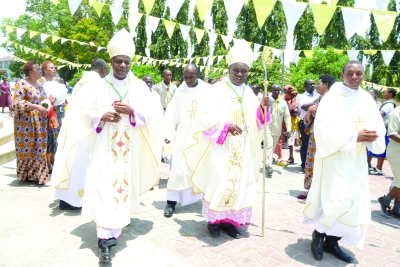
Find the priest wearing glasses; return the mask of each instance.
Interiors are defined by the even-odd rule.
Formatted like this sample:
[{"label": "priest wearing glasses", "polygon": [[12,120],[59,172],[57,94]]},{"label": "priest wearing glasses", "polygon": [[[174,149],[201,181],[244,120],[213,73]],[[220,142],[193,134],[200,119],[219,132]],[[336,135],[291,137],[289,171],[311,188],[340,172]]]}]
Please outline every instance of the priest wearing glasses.
[{"label": "priest wearing glasses", "polygon": [[246,85],[249,72],[253,62],[253,53],[247,42],[239,41],[230,51],[227,57],[229,69],[229,75],[220,82],[214,85],[212,89],[214,95],[212,99],[208,93],[202,96],[207,97],[207,101],[199,101],[199,105],[184,153],[189,169],[193,172],[192,181],[195,193],[203,193],[203,199],[202,214],[207,222],[209,233],[215,237],[220,235],[220,231],[224,231],[233,238],[240,238],[241,235],[237,228],[251,223],[252,208],[256,203],[256,183],[259,177],[260,163],[260,146],[264,124],[264,109],[266,108],[267,124],[270,120],[269,97],[264,97],[259,101],[250,87]]},{"label": "priest wearing glasses", "polygon": [[140,212],[139,196],[153,187],[159,181],[159,156],[161,152],[161,123],[163,112],[160,105],[156,105],[147,85],[130,71],[131,60],[135,52],[132,36],[123,28],[111,40],[107,48],[111,59],[111,72],[103,79],[99,80],[87,89],[81,99],[81,106],[85,108],[86,113],[81,116],[85,130],[91,131],[89,138],[89,159],[87,167],[86,182],[82,211],[83,216],[92,220],[96,223],[100,262],[111,262],[111,247],[115,246],[123,228],[131,223],[130,217],[132,213]]}]

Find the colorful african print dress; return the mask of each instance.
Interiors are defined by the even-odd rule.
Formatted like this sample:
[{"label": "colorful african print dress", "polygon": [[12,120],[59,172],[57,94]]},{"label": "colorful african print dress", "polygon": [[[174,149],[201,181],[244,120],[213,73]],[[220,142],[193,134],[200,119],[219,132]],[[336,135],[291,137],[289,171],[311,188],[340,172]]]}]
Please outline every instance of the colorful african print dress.
[{"label": "colorful african print dress", "polygon": [[10,115],[14,117],[14,135],[17,160],[17,176],[19,180],[23,181],[27,179],[42,185],[48,181],[48,169],[46,161],[47,135],[47,131],[48,121],[47,116],[43,116],[36,110],[27,111],[27,108],[32,104],[40,105],[40,102],[47,98],[47,95],[42,86],[40,85],[36,88],[32,86],[22,79],[21,81],[16,84],[13,105],[12,103],[13,110]]},{"label": "colorful african print dress", "polygon": [[[316,151],[316,145],[313,128],[314,130],[313,124],[315,119],[316,113],[317,112],[313,112],[311,115],[311,122],[306,125],[305,132],[307,134],[309,134],[309,140],[306,159],[305,167],[304,186],[305,189],[309,190],[311,186],[312,182],[313,175],[314,159]],[[314,102],[313,105],[318,105],[322,98],[320,95]]]}]

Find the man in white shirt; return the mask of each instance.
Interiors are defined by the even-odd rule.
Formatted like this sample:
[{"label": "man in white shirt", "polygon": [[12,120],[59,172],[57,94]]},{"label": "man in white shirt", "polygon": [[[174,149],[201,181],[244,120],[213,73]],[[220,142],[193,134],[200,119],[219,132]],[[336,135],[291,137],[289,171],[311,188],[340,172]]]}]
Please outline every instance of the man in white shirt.
[{"label": "man in white shirt", "polygon": [[263,93],[261,91],[261,86],[258,84],[256,84],[252,86],[253,93],[254,93],[259,100],[260,102],[263,96]]},{"label": "man in white shirt", "polygon": [[302,171],[304,172],[308,143],[309,139],[309,135],[305,134],[304,130],[305,128],[304,118],[307,113],[308,108],[312,102],[313,102],[319,97],[318,93],[314,92],[315,87],[315,83],[313,79],[308,79],[304,82],[305,92],[302,94],[297,95],[296,100],[296,105],[299,111],[299,116],[301,120],[299,124],[299,127],[301,135],[301,140],[302,142],[300,150],[301,162],[302,160],[301,167]]},{"label": "man in white shirt", "polygon": [[288,132],[292,131],[291,130],[291,119],[289,109],[287,104],[285,100],[280,97],[281,88],[277,84],[273,84],[271,88],[272,92],[270,99],[271,107],[271,121],[267,129],[267,142],[266,146],[267,154],[266,163],[267,173],[272,174],[273,170],[271,166],[272,164],[272,156],[279,139],[281,135],[282,129],[282,124],[284,120]]},{"label": "man in white shirt", "polygon": [[158,93],[160,96],[161,105],[163,106],[164,111],[164,113],[166,109],[172,98],[174,93],[177,88],[175,84],[171,82],[172,78],[172,73],[169,69],[165,69],[162,74],[163,80],[159,83],[154,86],[154,91]]}]

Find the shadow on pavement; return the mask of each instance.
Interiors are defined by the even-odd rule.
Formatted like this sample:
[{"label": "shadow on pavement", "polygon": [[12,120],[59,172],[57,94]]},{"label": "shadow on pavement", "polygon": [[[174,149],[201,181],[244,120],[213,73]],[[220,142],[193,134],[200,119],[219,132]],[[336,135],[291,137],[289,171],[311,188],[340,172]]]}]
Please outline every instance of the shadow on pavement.
[{"label": "shadow on pavement", "polygon": [[56,199],[51,203],[49,204],[49,208],[53,209],[52,210],[52,212],[50,214],[51,217],[55,217],[62,214],[66,216],[77,216],[81,215],[81,210],[60,210],[59,208],[59,204],[60,200]]},{"label": "shadow on pavement", "polygon": [[371,217],[372,221],[374,221],[380,224],[390,227],[394,229],[400,229],[400,220],[393,217],[394,216],[389,217],[383,214],[384,213],[380,210],[373,210],[371,213]]},{"label": "shadow on pavement", "polygon": [[18,179],[16,174],[7,174],[4,176],[8,176],[14,178],[16,178],[15,179],[11,181],[8,185],[12,187],[30,187],[45,188],[50,186],[46,184],[43,185],[40,185],[36,183],[33,181],[29,180],[21,181]]},{"label": "shadow on pavement", "polygon": [[167,188],[167,185],[168,179],[165,179],[161,178],[158,185],[159,189],[163,189]]},{"label": "shadow on pavement", "polygon": [[[113,258],[119,252],[127,248],[127,242],[134,240],[141,235],[145,235],[151,231],[153,227],[153,222],[145,220],[140,220],[136,218],[131,218],[129,226],[123,228],[121,235],[118,239],[116,246],[112,247],[111,251]],[[90,249],[97,257],[99,256],[98,241],[97,237],[96,224],[93,222],[88,222],[74,229],[70,234],[80,237],[82,242],[79,249]],[[112,263],[100,263],[99,261],[99,266],[105,267],[108,266],[112,266]]]}]

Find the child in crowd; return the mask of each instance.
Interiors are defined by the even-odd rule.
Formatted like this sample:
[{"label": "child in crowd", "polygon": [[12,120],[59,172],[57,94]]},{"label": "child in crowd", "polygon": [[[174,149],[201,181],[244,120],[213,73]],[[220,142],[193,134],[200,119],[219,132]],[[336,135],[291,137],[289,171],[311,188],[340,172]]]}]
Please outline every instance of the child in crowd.
[{"label": "child in crowd", "polygon": [[291,164],[295,163],[294,162],[293,154],[294,146],[299,146],[300,144],[300,134],[298,124],[300,120],[300,119],[298,115],[299,111],[297,107],[291,107],[290,112],[291,116],[291,120],[292,130],[288,139],[289,152],[290,154],[287,163]]}]

